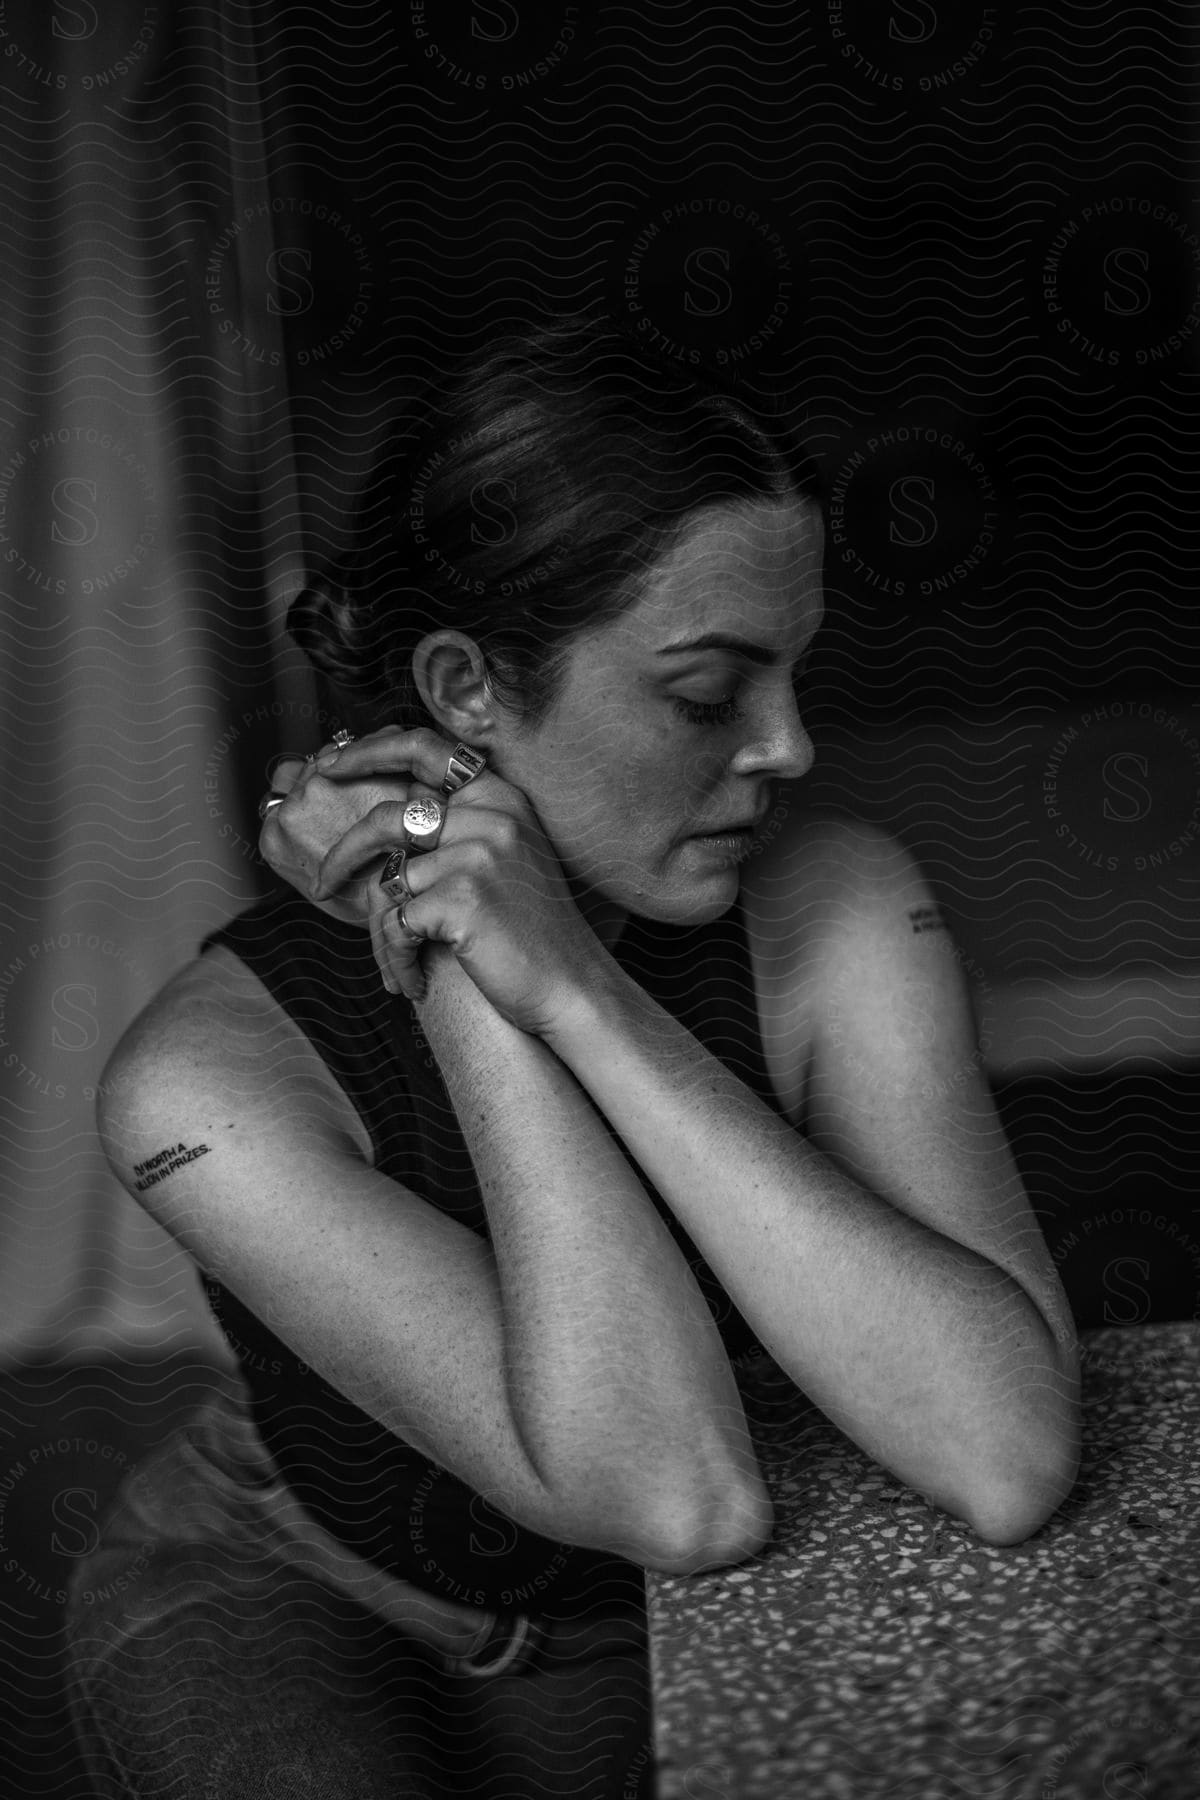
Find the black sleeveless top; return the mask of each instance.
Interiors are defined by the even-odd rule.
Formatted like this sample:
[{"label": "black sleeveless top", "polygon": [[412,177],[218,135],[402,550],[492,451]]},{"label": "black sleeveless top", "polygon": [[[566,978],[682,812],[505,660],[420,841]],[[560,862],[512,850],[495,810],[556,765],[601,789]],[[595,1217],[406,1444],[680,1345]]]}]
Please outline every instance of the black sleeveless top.
[{"label": "black sleeveless top", "polygon": [[[635,1601],[644,1593],[642,1569],[610,1554],[548,1540],[518,1525],[452,1474],[433,1463],[322,1380],[228,1290],[201,1271],[208,1302],[237,1359],[252,1397],[256,1425],[297,1497],[335,1538],[400,1578],[470,1605],[562,1617]],[[409,1002],[384,990],[366,930],[325,916],[287,887],[205,937],[200,950],[222,943],[238,955],[307,1036],[358,1110],[375,1148],[375,1168],[483,1237],[489,1232],[469,1153],[434,1059]],[[684,928],[631,917],[612,954],[624,969],[778,1114],[782,1111],[766,1071],[740,900],[714,924]],[[644,1187],[697,1277],[731,1360],[758,1356],[763,1348],[666,1204],[638,1171]]]}]

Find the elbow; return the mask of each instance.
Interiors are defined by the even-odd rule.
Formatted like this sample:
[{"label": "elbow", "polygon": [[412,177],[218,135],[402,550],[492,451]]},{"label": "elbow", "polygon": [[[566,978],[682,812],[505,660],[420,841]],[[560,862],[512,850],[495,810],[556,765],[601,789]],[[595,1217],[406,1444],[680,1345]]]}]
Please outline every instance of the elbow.
[{"label": "elbow", "polygon": [[1079,1472],[1082,1436],[1077,1351],[1073,1343],[1060,1350],[1056,1360],[1055,1379],[1046,1386],[1035,1414],[1028,1413],[1004,1444],[996,1444],[983,1469],[970,1484],[965,1505],[956,1509],[982,1541],[1000,1547],[1020,1544],[1037,1533],[1059,1509],[1073,1489]]},{"label": "elbow", "polygon": [[1041,1463],[1018,1479],[997,1477],[987,1487],[976,1492],[962,1509],[962,1515],[978,1537],[988,1544],[999,1547],[1016,1545],[1035,1535],[1058,1510],[1072,1490],[1078,1473],[1079,1449],[1077,1443],[1062,1448],[1058,1455]]},{"label": "elbow", "polygon": [[669,1574],[692,1574],[746,1562],[761,1553],[771,1541],[774,1527],[774,1510],[764,1483],[714,1500],[701,1509],[693,1502],[680,1504],[648,1531],[644,1520],[639,1535],[639,1561],[648,1569]]},{"label": "elbow", "polygon": [[1037,1533],[1057,1509],[1060,1500],[1047,1504],[1042,1500],[1020,1496],[973,1507],[967,1514],[967,1523],[982,1542],[995,1547],[1013,1546],[1023,1542]]}]

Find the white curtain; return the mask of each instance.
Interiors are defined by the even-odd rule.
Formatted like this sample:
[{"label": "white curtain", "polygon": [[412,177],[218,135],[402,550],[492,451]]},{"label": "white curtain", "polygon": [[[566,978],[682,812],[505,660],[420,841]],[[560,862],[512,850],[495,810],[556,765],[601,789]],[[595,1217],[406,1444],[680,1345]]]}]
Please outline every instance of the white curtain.
[{"label": "white curtain", "polygon": [[271,173],[282,146],[262,113],[261,45],[270,40],[270,5],[146,6],[139,0],[8,0],[0,44],[7,173],[1,206],[4,280],[0,288],[0,590],[4,830],[0,923],[0,1355],[9,1360],[205,1345],[224,1356],[188,1260],[112,1179],[94,1132],[94,1094],[102,1066],[121,1032],[169,976],[193,956],[200,936],[256,897],[254,809],[245,796],[246,760],[298,733],[316,710],[301,659],[282,640],[283,604],[300,568],[294,466],[278,317],[262,296],[272,246]]}]

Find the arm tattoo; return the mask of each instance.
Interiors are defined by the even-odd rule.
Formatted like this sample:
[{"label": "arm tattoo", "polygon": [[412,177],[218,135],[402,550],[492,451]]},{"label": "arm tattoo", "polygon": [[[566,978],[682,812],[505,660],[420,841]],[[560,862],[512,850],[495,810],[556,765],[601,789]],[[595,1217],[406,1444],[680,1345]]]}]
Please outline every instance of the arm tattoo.
[{"label": "arm tattoo", "polygon": [[937,904],[916,907],[908,910],[907,915],[911,923],[913,933],[918,934],[928,931],[949,929],[948,923],[942,914],[940,908]]},{"label": "arm tattoo", "polygon": [[135,1189],[139,1193],[153,1186],[180,1167],[209,1152],[209,1146],[203,1143],[189,1148],[180,1143],[162,1150],[134,1167]]}]

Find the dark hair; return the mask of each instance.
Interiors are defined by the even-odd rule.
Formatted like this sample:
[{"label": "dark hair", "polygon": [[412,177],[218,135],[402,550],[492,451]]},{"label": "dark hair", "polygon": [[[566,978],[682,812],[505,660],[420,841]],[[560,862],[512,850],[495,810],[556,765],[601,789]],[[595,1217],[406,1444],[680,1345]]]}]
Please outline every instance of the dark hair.
[{"label": "dark hair", "polygon": [[411,654],[422,635],[442,627],[459,629],[479,643],[496,697],[531,727],[540,723],[554,702],[571,640],[610,621],[638,597],[646,574],[698,511],[716,505],[792,496],[820,505],[817,470],[783,424],[706,373],[645,353],[624,331],[591,314],[547,320],[468,359],[427,397],[416,422],[393,431],[367,482],[348,555],[294,599],[287,629],[332,686],[338,707],[359,730],[430,722],[412,682]]}]

